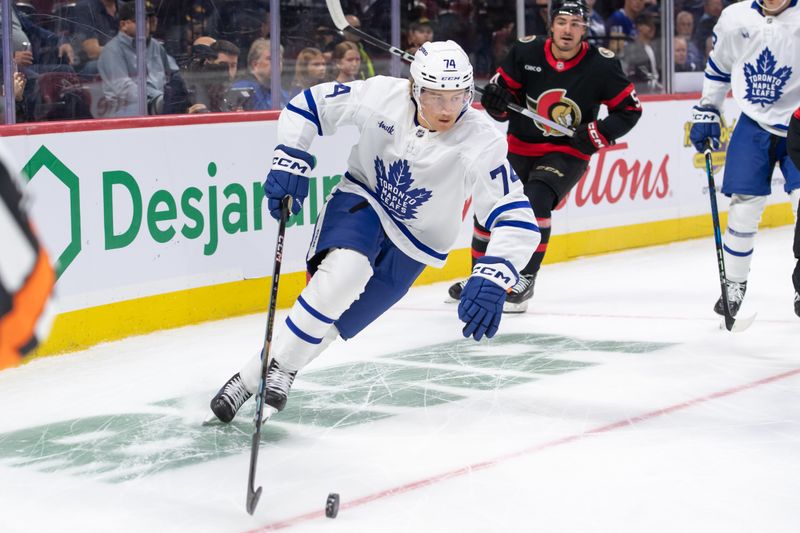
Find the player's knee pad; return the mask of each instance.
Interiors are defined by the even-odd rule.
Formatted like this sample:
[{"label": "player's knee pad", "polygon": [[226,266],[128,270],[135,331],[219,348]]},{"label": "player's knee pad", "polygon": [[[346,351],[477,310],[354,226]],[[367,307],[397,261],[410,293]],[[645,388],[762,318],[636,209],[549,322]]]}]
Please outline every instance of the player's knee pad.
[{"label": "player's knee pad", "polygon": [[[350,249],[338,248],[328,252],[307,286],[299,296],[285,320],[278,329],[274,345],[274,353],[281,362],[296,361],[297,368],[301,367],[300,362],[310,360],[321,352],[320,346],[335,323],[339,318],[362,294],[373,272],[370,262],[363,254]],[[289,369],[296,365],[290,364]]]},{"label": "player's knee pad", "polygon": [[731,198],[728,219],[728,231],[754,235],[757,231],[767,200],[767,196],[758,196],[733,194]]}]

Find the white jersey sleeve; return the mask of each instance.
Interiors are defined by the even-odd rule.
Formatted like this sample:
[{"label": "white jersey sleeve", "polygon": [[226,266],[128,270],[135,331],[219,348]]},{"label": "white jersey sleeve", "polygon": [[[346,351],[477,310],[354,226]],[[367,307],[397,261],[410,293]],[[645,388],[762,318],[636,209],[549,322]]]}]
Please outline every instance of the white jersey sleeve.
[{"label": "white jersey sleeve", "polygon": [[300,93],[293,98],[281,114],[278,123],[278,143],[308,151],[315,136],[333,135],[341,125],[356,125],[364,120],[364,115],[370,114],[369,109],[361,109],[362,93],[366,90],[364,81],[359,80],[345,84],[337,82],[330,82],[317,85]]},{"label": "white jersey sleeve", "polygon": [[503,139],[497,139],[476,160],[471,166],[473,170],[475,183],[473,191],[474,212],[479,223],[491,233],[486,255],[504,258],[512,264],[518,272],[524,268],[541,240],[541,235],[529,201],[524,193],[521,181],[506,158],[506,145]]},{"label": "white jersey sleeve", "polygon": [[755,2],[741,2],[732,5],[723,10],[712,36],[714,43],[705,72],[702,99],[720,109],[729,87],[740,109],[763,128],[776,135],[785,136],[791,115],[800,99],[800,5],[794,0],[788,8],[776,16],[765,16]]}]

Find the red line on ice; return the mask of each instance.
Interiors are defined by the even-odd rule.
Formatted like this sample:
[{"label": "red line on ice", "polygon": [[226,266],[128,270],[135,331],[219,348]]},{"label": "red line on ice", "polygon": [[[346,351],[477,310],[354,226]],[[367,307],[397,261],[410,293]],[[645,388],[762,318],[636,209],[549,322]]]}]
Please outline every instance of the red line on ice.
[{"label": "red line on ice", "polygon": [[[542,451],[579,440],[585,437],[627,427],[694,406],[800,374],[800,367],[785,372],[669,406],[582,432],[543,443],[518,451],[499,456],[495,458],[475,463],[426,478],[411,482],[341,503],[340,511],[360,506],[389,497],[402,494],[430,486],[443,481],[493,467],[510,460]],[[282,529],[312,520],[325,517],[324,511],[320,510],[281,520],[247,532],[248,533],[257,533]]]}]

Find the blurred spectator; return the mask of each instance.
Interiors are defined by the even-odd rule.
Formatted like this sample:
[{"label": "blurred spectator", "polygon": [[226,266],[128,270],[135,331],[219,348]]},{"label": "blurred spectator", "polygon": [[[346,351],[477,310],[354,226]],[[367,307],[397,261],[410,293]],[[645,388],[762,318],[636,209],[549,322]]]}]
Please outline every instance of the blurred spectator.
[{"label": "blurred spectator", "polygon": [[238,65],[240,50],[236,45],[229,41],[220,39],[211,44],[211,48],[217,53],[215,64],[219,65],[223,65],[227,67],[228,77],[231,82],[235,81],[238,71]]},{"label": "blurred spectator", "polygon": [[[269,39],[258,38],[254,41],[250,47],[247,58],[248,72],[243,79],[234,82],[233,89],[242,89],[251,91],[252,95],[243,105],[244,110],[268,110],[273,108],[273,101],[271,91],[271,43]],[[281,88],[281,94],[276,107],[281,107],[289,100],[288,93]],[[283,47],[280,46],[281,55],[279,59],[280,71],[283,71]]]},{"label": "blurred spectator", "polygon": [[[134,1],[120,4],[119,15],[119,33],[104,46],[98,62],[98,68],[103,84],[103,103],[100,113],[107,117],[134,116],[138,114],[139,91],[137,81],[137,66],[135,42],[136,29]],[[178,65],[166,52],[162,44],[155,39],[149,38],[150,34],[156,23],[154,13],[148,11],[145,32],[147,38],[146,55],[146,83],[147,113],[153,115],[172,111],[174,101],[183,98],[187,105],[181,111],[188,107],[188,100],[185,95],[174,94],[168,100],[164,98],[166,86],[178,72]]]},{"label": "blurred spectator", "polygon": [[97,74],[97,61],[100,56],[103,47],[117,34],[119,27],[118,11],[120,6],[117,0],[79,0],[75,6],[74,15],[74,28],[73,41],[78,48],[77,67],[82,73],[89,75]]},{"label": "blurred spectator", "polygon": [[688,43],[687,39],[681,36],[676,36],[673,38],[674,58],[674,67],[676,72],[695,72],[703,69],[703,65],[697,63],[689,60],[688,51]]},{"label": "blurred spectator", "polygon": [[428,41],[433,41],[434,31],[429,21],[412,21],[409,25],[407,36],[408,46],[405,50],[411,54],[415,54],[418,48]]},{"label": "blurred spectator", "polygon": [[251,94],[247,91],[231,90],[231,83],[234,81],[238,62],[239,50],[234,44],[223,40],[216,41],[208,37],[201,37],[195,40],[189,62],[183,70],[182,76],[185,82],[190,113],[235,111],[243,109],[244,102]]},{"label": "blurred spectator", "polygon": [[606,47],[607,45],[606,30],[605,23],[602,17],[594,8],[597,0],[586,0],[586,4],[589,10],[589,15],[587,39],[592,45]]},{"label": "blurred spectator", "polygon": [[[26,110],[23,104],[23,98],[27,80],[26,76],[14,68],[12,76],[13,78],[13,90],[16,112],[16,122],[24,122],[26,119]],[[0,115],[4,115],[5,105],[5,88],[0,85]]]},{"label": "blurred spectator", "polygon": [[545,36],[549,35],[548,28],[548,0],[536,0],[533,6],[526,6],[525,31],[527,35]]},{"label": "blurred spectator", "polygon": [[[15,63],[26,75],[29,79],[36,73],[52,71],[54,65],[70,65],[74,58],[74,52],[72,47],[66,39],[44,28],[33,23],[28,16],[18,11],[16,6],[12,6],[11,29],[11,47]],[[3,15],[0,11],[0,20]]]},{"label": "blurred spectator", "polygon": [[716,25],[723,8],[722,0],[704,0],[704,12],[697,24],[692,41],[693,40],[699,50],[704,48],[707,39],[712,35],[714,26]]},{"label": "blurred spectator", "polygon": [[697,45],[692,39],[694,31],[694,19],[691,13],[687,11],[680,11],[676,16],[675,35],[684,39],[687,43],[687,62],[691,64],[702,65],[704,62],[704,55],[700,50]]},{"label": "blurred spectator", "polygon": [[327,65],[324,57],[321,51],[316,48],[305,48],[298,54],[295,65],[295,75],[289,92],[290,98],[312,86],[327,80]]},{"label": "blurred spectator", "polygon": [[660,91],[658,61],[659,55],[658,44],[654,40],[656,32],[656,28],[653,15],[649,13],[642,13],[636,17],[636,40],[625,46],[621,59],[626,76],[633,81],[637,91],[641,93],[652,93]]},{"label": "blurred spectator", "polygon": [[489,72],[494,72],[497,68],[502,60],[506,57],[515,39],[515,22],[508,21],[492,34],[492,44],[491,42],[493,64]]},{"label": "blurred spectator", "polygon": [[[440,0],[439,4],[440,8],[439,13],[433,24],[435,33],[439,41],[443,41],[452,40],[463,45],[468,45],[469,43],[467,38],[469,26],[469,19],[468,19],[470,4],[470,0]],[[465,50],[469,51],[469,46],[465,46]]]},{"label": "blurred spectator", "polygon": [[626,43],[629,43],[637,37],[637,28],[634,22],[637,16],[643,12],[645,5],[644,0],[625,0],[623,7],[613,13],[606,22],[607,33],[609,37],[609,44],[608,48],[619,54],[625,47]]},{"label": "blurred spectator", "polygon": [[[356,49],[360,56],[359,70],[357,75],[357,79],[366,79],[375,76],[375,70],[373,63],[364,46],[360,38],[346,31],[344,38],[346,42],[352,42],[356,47]],[[347,23],[354,28],[360,29],[361,24],[357,16],[351,15],[346,15]]]},{"label": "blurred spectator", "polygon": [[361,57],[356,44],[349,41],[343,41],[334,47],[333,60],[335,71],[335,81],[342,83],[346,83],[358,79],[361,63]]}]

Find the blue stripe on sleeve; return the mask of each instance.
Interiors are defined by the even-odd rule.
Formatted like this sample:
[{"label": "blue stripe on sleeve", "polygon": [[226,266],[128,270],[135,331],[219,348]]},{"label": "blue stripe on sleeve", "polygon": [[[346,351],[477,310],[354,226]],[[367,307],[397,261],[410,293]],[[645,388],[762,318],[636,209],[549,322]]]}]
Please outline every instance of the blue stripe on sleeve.
[{"label": "blue stripe on sleeve", "polygon": [[524,208],[531,209],[530,203],[527,201],[519,201],[515,202],[512,202],[508,204],[502,205],[496,208],[492,211],[487,219],[485,226],[487,229],[491,230],[494,222],[497,217],[503,213],[515,209]]},{"label": "blue stripe on sleeve", "polygon": [[319,119],[317,106],[309,89],[305,89],[304,93],[310,112],[299,108],[290,103],[286,107],[287,110],[298,114],[311,122],[316,126],[318,135],[323,136],[320,120]]},{"label": "blue stripe on sleeve", "polygon": [[723,77],[710,74],[707,71],[705,74],[705,78],[708,79],[725,83],[730,83],[732,78],[728,77]]},{"label": "blue stripe on sleeve", "polygon": [[311,315],[318,320],[325,323],[329,324],[333,324],[335,320],[326,316],[315,309],[302,298],[302,295],[300,295],[297,300],[304,309]]},{"label": "blue stripe on sleeve", "polygon": [[512,220],[504,220],[506,221],[501,221],[496,224],[495,228],[503,227],[504,226],[513,227],[530,230],[535,232],[540,233],[540,228],[536,225],[532,223],[528,222]]},{"label": "blue stripe on sleeve", "polygon": [[731,74],[723,71],[717,66],[713,60],[709,57],[708,62],[708,66],[712,68],[713,70],[722,76],[730,78]]}]

